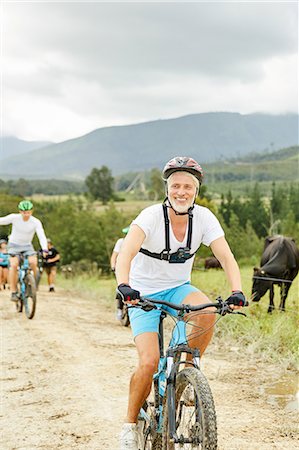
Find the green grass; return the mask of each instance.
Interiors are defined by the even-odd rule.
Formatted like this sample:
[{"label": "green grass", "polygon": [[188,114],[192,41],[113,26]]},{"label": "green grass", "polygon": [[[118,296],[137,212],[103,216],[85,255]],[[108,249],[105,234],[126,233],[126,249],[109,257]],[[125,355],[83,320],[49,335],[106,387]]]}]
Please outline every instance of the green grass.
[{"label": "green grass", "polygon": [[[220,319],[217,324],[213,341],[215,347],[221,349],[233,349],[238,351],[240,355],[274,363],[289,369],[297,368],[297,362],[299,342],[298,325],[298,290],[299,278],[297,278],[290,289],[286,304],[286,312],[282,313],[277,310],[270,315],[267,311],[269,300],[268,292],[258,304],[252,303],[248,309],[244,310],[248,314],[246,318],[239,315],[230,315]],[[65,279],[60,274],[58,283],[66,289],[77,293],[81,297],[91,299],[101,305],[108,311],[115,312],[115,291],[116,283],[114,278],[99,278],[83,275],[70,279]],[[225,299],[229,294],[229,290],[223,270],[193,271],[192,283],[204,291],[212,301],[220,294]],[[244,293],[249,300],[251,292],[252,267],[245,267],[241,269]],[[275,286],[275,306],[279,306],[279,289]]]}]

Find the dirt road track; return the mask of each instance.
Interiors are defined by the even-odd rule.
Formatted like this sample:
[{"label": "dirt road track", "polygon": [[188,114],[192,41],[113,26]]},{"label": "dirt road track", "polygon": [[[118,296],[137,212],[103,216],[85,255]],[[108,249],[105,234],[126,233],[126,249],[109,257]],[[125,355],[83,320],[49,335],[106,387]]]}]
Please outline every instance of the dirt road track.
[{"label": "dirt road track", "polygon": [[[31,321],[26,319],[25,315],[16,313],[13,305],[9,300],[8,292],[0,292],[1,322],[1,351],[2,359],[1,382],[1,426],[2,432],[0,448],[4,450],[62,449],[99,450],[118,450],[118,434],[126,408],[128,377],[136,363],[136,355],[130,331],[117,324],[113,314],[102,310],[95,301],[77,298],[67,291],[59,290],[51,296],[42,285],[39,293],[36,317]],[[210,382],[217,408],[219,435],[219,450],[242,450],[299,449],[299,445],[296,439],[296,414],[269,404],[260,392],[260,384],[265,383],[273,367],[247,362],[245,358],[240,359],[236,353],[219,354],[212,345],[202,364],[203,370]]]}]

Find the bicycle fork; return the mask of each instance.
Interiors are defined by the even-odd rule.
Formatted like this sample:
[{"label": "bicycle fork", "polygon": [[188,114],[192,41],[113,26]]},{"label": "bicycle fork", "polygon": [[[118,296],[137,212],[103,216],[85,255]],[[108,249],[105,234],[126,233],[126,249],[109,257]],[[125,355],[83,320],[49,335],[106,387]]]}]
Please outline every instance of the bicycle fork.
[{"label": "bicycle fork", "polygon": [[[173,348],[169,348],[166,353],[167,367],[166,371],[167,377],[167,395],[168,417],[169,436],[170,442],[175,443],[187,443],[188,440],[181,438],[177,435],[176,428],[176,394],[175,390],[176,386],[176,378],[180,363],[181,364],[189,364],[194,367],[199,369],[200,359],[200,353],[198,348],[192,349],[185,344],[181,344]],[[192,361],[181,361],[181,353],[187,353],[192,355]],[[175,357],[178,357],[178,362],[174,361]]]}]

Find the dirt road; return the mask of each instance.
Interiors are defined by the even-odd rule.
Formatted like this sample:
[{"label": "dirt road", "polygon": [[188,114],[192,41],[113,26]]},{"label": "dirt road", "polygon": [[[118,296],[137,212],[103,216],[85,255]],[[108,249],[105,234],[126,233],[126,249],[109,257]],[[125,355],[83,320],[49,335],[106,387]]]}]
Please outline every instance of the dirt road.
[{"label": "dirt road", "polygon": [[[16,313],[7,292],[0,292],[2,352],[1,391],[3,404],[1,411],[2,433],[0,447],[4,450],[62,449],[101,450],[118,450],[118,434],[126,408],[128,377],[136,363],[136,355],[130,331],[117,324],[113,314],[102,310],[95,301],[81,299],[61,289],[51,296],[42,285],[39,293],[36,317],[30,321],[22,314]],[[209,352],[203,360],[202,367],[210,382],[215,400],[218,417],[219,450],[242,450],[295,449],[299,447],[295,434],[296,426],[296,413],[268,403],[265,395],[261,395],[261,386],[266,383],[275,368],[264,365],[260,362],[250,362],[235,352],[222,354],[211,344]]]}]

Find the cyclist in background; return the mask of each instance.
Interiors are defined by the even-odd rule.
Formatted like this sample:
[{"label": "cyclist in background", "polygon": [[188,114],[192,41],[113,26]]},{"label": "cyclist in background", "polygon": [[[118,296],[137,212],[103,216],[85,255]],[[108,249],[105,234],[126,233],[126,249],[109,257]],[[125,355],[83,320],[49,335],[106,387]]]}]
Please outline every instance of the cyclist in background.
[{"label": "cyclist in background", "polygon": [[7,243],[6,239],[0,239],[0,290],[5,289],[5,287],[8,282],[8,274],[9,256],[7,250]]},{"label": "cyclist in background", "polygon": [[[210,247],[224,269],[232,292],[229,301],[233,304],[232,308],[239,308],[245,304],[245,298],[242,292],[241,280],[239,268],[227,242],[219,222],[215,216],[209,209],[195,204],[195,200],[202,182],[203,174],[202,168],[194,159],[187,157],[175,157],[166,164],[163,171],[163,178],[166,183],[166,198],[163,204],[157,204],[144,209],[132,223],[129,232],[124,241],[117,259],[116,272],[119,292],[127,303],[135,304],[141,296],[151,297],[175,303],[185,303],[195,305],[209,302],[208,297],[200,290],[190,284],[191,272],[195,254],[202,243]],[[157,310],[147,312],[137,308],[130,308],[129,313],[131,326],[139,358],[138,366],[131,378],[127,416],[120,435],[121,450],[138,450],[137,441],[136,424],[139,410],[151,391],[152,378],[157,369],[159,358],[158,329],[161,311]],[[195,325],[191,332],[193,336],[189,343],[191,347],[199,348],[202,355],[212,338],[215,314],[204,314],[192,316],[192,321]],[[199,327],[204,333],[198,331]]]},{"label": "cyclist in background", "polygon": [[[111,272],[115,272],[116,261],[121,248],[121,246],[124,240],[124,238],[119,238],[116,242],[111,255],[110,262]],[[121,320],[122,319],[122,315],[123,303],[121,299],[117,298],[116,297],[117,307],[117,311],[116,316],[117,320]],[[125,235],[129,232],[129,227],[127,227],[122,229],[122,231]]]},{"label": "cyclist in background", "polygon": [[11,294],[11,301],[18,301],[17,292],[17,287],[18,269],[19,261],[17,255],[21,253],[21,252],[28,256],[28,260],[36,278],[37,266],[37,260],[36,253],[33,247],[32,242],[35,233],[37,234],[44,257],[48,253],[47,244],[47,240],[41,221],[33,216],[33,205],[31,201],[27,200],[23,200],[18,204],[19,214],[10,214],[4,217],[0,217],[0,225],[12,225],[12,230],[8,242],[8,252],[10,256],[10,265],[9,274]]},{"label": "cyclist in background", "polygon": [[57,268],[57,263],[58,263],[60,259],[60,255],[58,251],[53,245],[51,239],[47,239],[48,249],[48,253],[44,259],[43,257],[43,267],[45,270],[47,274],[48,284],[49,288],[49,292],[55,292],[55,283]]}]

